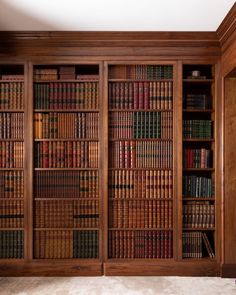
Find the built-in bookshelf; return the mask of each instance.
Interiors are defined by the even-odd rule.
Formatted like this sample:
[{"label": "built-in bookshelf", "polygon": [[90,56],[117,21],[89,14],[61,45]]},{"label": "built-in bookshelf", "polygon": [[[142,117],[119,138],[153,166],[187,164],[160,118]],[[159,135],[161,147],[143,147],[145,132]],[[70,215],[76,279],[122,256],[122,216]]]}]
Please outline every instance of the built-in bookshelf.
[{"label": "built-in bookshelf", "polygon": [[25,86],[24,69],[24,64],[19,64],[15,65],[11,64],[1,64],[0,67],[0,259],[24,259],[25,235],[25,204],[24,181],[24,115]]},{"label": "built-in bookshelf", "polygon": [[142,64],[128,65],[108,65],[108,129],[109,133],[108,186],[108,259],[168,259],[173,258],[173,65]]},{"label": "built-in bookshelf", "polygon": [[99,177],[99,164],[98,160],[99,150],[99,109],[100,105],[99,64],[53,65],[46,65],[34,65],[33,71],[34,109],[33,119],[34,123],[34,182],[33,196],[34,200],[33,219],[33,240],[34,244],[33,255],[35,259],[99,259],[100,214]]},{"label": "built-in bookshelf", "polygon": [[215,122],[215,102],[214,95],[215,81],[214,66],[210,65],[195,65],[185,64],[183,67],[183,165],[182,190],[183,194],[182,203],[182,217],[183,236],[182,243],[183,251],[182,255],[184,259],[191,258],[201,259],[206,258],[210,259],[215,258],[215,214],[216,210],[215,205],[215,134],[214,130]]}]

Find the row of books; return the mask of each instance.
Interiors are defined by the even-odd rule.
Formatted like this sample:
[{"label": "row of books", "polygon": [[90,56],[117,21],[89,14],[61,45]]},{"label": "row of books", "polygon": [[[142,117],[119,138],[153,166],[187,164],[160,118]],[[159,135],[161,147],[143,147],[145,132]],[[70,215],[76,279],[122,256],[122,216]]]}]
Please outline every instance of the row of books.
[{"label": "row of books", "polygon": [[167,110],[172,109],[173,103],[173,87],[172,82],[110,82],[108,86],[109,96],[109,108],[114,109],[152,109]]},{"label": "row of books", "polygon": [[108,246],[109,258],[123,259],[142,258],[173,258],[173,235],[172,231],[144,230],[135,231],[129,230],[113,230],[109,231]]},{"label": "row of books", "polygon": [[37,198],[67,198],[98,198],[99,194],[99,186],[98,171],[35,171],[34,178],[34,197]]},{"label": "row of books", "polygon": [[1,80],[10,80],[8,81],[13,80],[24,80],[24,75],[22,74],[1,74],[0,77]]},{"label": "row of books", "polygon": [[183,205],[183,226],[186,228],[214,228],[215,226],[215,206],[206,201],[202,202],[197,202],[193,201]]},{"label": "row of books", "polygon": [[0,197],[3,198],[23,198],[24,196],[24,172],[22,171],[0,171]]},{"label": "row of books", "polygon": [[99,88],[97,82],[83,82],[79,83],[62,82],[58,83],[52,83],[34,84],[34,107],[37,109],[90,109],[98,108],[99,104]]},{"label": "row of books", "polygon": [[173,66],[171,65],[116,65],[114,66],[110,66],[109,69],[109,79],[132,79],[143,80],[168,79],[172,79],[173,75]]},{"label": "row of books", "polygon": [[98,168],[98,142],[71,142],[73,141],[63,142],[57,141],[51,142],[45,141],[43,142],[35,142],[35,147],[34,162],[36,168]]},{"label": "row of books", "polygon": [[60,66],[57,68],[42,68],[34,69],[34,79],[37,81],[53,80],[51,81],[59,80],[73,80],[77,79],[78,80],[98,80],[99,78],[99,74],[81,74],[77,73],[77,70],[75,66]]},{"label": "row of books", "polygon": [[212,178],[193,175],[184,175],[183,178],[183,194],[185,197],[202,198],[210,198],[214,196],[214,190]]},{"label": "row of books", "polygon": [[24,148],[24,143],[22,142],[12,142],[14,141],[7,142],[1,142],[0,140],[0,168],[23,168]]},{"label": "row of books", "polygon": [[16,259],[23,258],[24,256],[24,233],[23,231],[15,230],[1,230],[0,233],[0,258],[3,259],[12,259],[10,258]]},{"label": "row of books", "polygon": [[98,251],[99,247],[98,240],[98,231],[90,230],[91,231],[84,230],[86,231],[58,230],[51,230],[43,231],[45,230],[34,231],[34,258],[43,259],[49,259],[84,258],[98,258]]},{"label": "row of books", "polygon": [[122,141],[110,142],[109,165],[112,168],[150,168],[171,169],[172,167],[173,154],[171,141],[144,141],[146,140],[138,142],[134,141]]},{"label": "row of books", "polygon": [[24,204],[23,200],[5,200],[0,203],[0,228],[23,228],[24,226]]},{"label": "row of books", "polygon": [[212,164],[211,162],[212,158],[212,151],[204,148],[200,148],[202,149],[184,149],[183,162],[184,169],[185,168],[210,168]]},{"label": "row of books", "polygon": [[58,76],[58,70],[53,68],[44,68],[42,69],[34,69],[34,80],[57,80]]},{"label": "row of books", "polygon": [[170,170],[145,170],[141,171],[125,170],[113,170],[109,172],[108,186],[109,188],[109,198],[122,199],[130,199],[128,198],[137,199],[135,198],[149,199],[172,198],[173,190],[173,172]]},{"label": "row of books", "polygon": [[99,232],[97,231],[73,231],[73,242],[74,240],[73,247],[73,257],[76,258],[98,258],[99,242]]},{"label": "row of books", "polygon": [[23,139],[24,137],[24,114],[22,113],[0,113],[0,139]]},{"label": "row of books", "polygon": [[202,258],[205,251],[204,250],[204,245],[206,250],[207,255],[211,258],[215,257],[214,251],[214,247],[209,240],[207,233],[203,232],[183,232],[183,258]]},{"label": "row of books", "polygon": [[77,138],[98,139],[99,121],[98,123],[99,113],[66,113],[50,112],[48,113],[34,113],[34,133],[36,139],[49,138],[61,138],[66,139]]},{"label": "row of books", "polygon": [[186,109],[195,109],[202,110],[211,109],[212,107],[212,99],[209,95],[203,94],[187,94],[184,96],[183,103],[183,107]]},{"label": "row of books", "polygon": [[20,82],[3,82],[5,83],[0,83],[0,109],[23,109],[24,102],[24,83]]},{"label": "row of books", "polygon": [[212,129],[213,125],[211,120],[184,120],[183,123],[183,137],[186,139],[190,139],[194,138],[201,139],[211,139],[212,137]]},{"label": "row of books", "polygon": [[117,139],[124,138],[138,139],[139,138],[158,138],[169,139],[173,137],[172,112],[113,112],[109,114],[109,137]]},{"label": "row of books", "polygon": [[109,202],[109,227],[114,228],[164,228],[168,229],[173,227],[173,201],[143,200],[114,200]]},{"label": "row of books", "polygon": [[98,220],[99,216],[98,211],[98,200],[82,200],[78,201],[60,200],[38,200],[34,202],[34,226],[37,228],[71,228],[75,227],[78,228],[83,227],[87,228],[94,227],[98,227]]}]

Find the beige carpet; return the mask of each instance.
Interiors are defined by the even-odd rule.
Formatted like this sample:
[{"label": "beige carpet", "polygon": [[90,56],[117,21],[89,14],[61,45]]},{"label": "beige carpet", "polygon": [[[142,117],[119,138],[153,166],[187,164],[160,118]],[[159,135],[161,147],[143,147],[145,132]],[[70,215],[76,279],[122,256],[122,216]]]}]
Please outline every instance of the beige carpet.
[{"label": "beige carpet", "polygon": [[77,294],[90,295],[152,295],[156,294],[191,295],[236,295],[236,285],[234,279],[209,278],[169,277],[75,277],[69,278],[65,277],[59,278],[51,277],[45,278],[41,277],[31,278],[20,277],[16,278],[9,277],[11,278],[0,278],[0,294],[3,295],[58,295],[73,295]]}]

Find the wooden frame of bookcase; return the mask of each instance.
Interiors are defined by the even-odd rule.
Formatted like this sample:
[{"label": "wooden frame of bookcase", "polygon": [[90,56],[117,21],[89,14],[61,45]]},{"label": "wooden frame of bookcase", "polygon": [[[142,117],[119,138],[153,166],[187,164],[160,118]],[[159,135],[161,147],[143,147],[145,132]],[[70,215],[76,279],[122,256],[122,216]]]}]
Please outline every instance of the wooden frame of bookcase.
[{"label": "wooden frame of bookcase", "polygon": [[[100,275],[103,273],[106,275],[204,275],[215,276],[220,274],[220,242],[217,238],[216,250],[217,256],[216,262],[204,259],[187,261],[182,260],[182,163],[182,64],[190,63],[191,64],[200,64],[209,63],[208,59],[182,60],[175,60],[161,59],[157,57],[138,58],[134,57],[129,59],[113,58],[108,61],[94,58],[91,61],[89,57],[81,59],[69,58],[54,58],[46,57],[45,61],[33,59],[28,62],[24,62],[25,66],[25,75],[27,99],[27,109],[26,120],[27,132],[25,133],[26,153],[31,161],[26,160],[25,172],[27,176],[25,182],[25,197],[27,205],[25,220],[26,224],[25,229],[27,240],[25,247],[25,260],[15,261],[8,259],[0,261],[0,266],[4,266],[0,272],[1,275],[20,275],[24,274],[29,275]],[[33,216],[32,205],[33,201],[32,196],[32,185],[33,181],[32,174],[33,165],[32,160],[33,153],[32,149],[33,145],[33,129],[32,125],[33,115],[33,93],[32,89],[33,81],[33,65],[84,64],[99,64],[100,68],[100,136],[100,182],[100,203],[100,246],[100,257],[99,261],[94,261],[83,259],[32,259],[32,220]],[[174,259],[139,259],[135,260],[127,259],[122,259],[116,260],[107,258],[108,216],[108,209],[107,205],[108,197],[108,122],[108,66],[111,64],[148,64],[173,65],[174,73],[173,81],[174,85],[174,103],[173,107],[174,141],[174,165],[173,169],[174,173],[174,210],[173,212],[175,220],[174,241]],[[221,214],[220,207],[221,201],[217,196],[217,237],[221,236]],[[215,131],[216,149],[220,151],[221,149],[217,143],[220,138],[221,123],[216,120]],[[218,83],[216,82],[216,116],[220,111],[220,100]],[[219,195],[221,188],[220,182],[216,182],[216,196]],[[216,163],[216,178],[220,179],[220,162],[218,168]],[[219,63],[216,67],[216,81],[219,79]],[[10,59],[6,64],[10,63],[15,64],[14,60]],[[210,64],[217,62],[211,61]]]}]

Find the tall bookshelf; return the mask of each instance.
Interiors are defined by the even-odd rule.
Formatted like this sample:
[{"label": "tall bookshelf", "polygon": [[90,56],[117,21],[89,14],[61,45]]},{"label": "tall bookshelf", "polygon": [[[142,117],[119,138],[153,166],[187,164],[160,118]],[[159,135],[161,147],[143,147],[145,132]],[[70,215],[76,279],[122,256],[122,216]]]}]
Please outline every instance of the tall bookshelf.
[{"label": "tall bookshelf", "polygon": [[184,64],[183,67],[183,175],[182,179],[183,183],[183,193],[182,202],[183,218],[182,222],[183,230],[183,238],[182,243],[183,251],[182,255],[183,259],[215,259],[216,242],[215,239],[216,226],[215,218],[216,214],[215,201],[215,89],[215,70],[213,65],[205,64]]},{"label": "tall bookshelf", "polygon": [[24,64],[1,64],[0,67],[0,259],[8,259],[15,260],[24,258],[25,246],[25,196],[24,173],[24,129],[25,87]]},{"label": "tall bookshelf", "polygon": [[99,166],[99,122],[100,92],[100,69],[98,64],[40,64],[33,67],[34,109],[33,117],[34,123],[34,162],[33,195],[33,259],[69,259],[96,260],[100,258],[99,252],[100,248],[99,241],[101,223],[100,219]]},{"label": "tall bookshelf", "polygon": [[108,170],[108,260],[112,260],[167,259],[173,258],[173,66],[169,64],[110,64],[108,68],[108,133],[109,147]]}]

